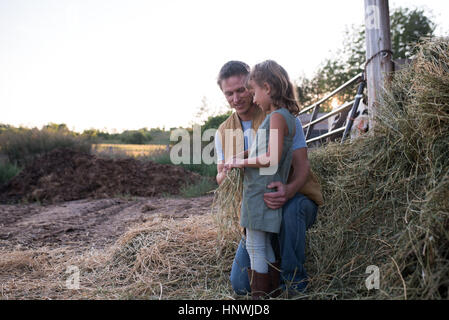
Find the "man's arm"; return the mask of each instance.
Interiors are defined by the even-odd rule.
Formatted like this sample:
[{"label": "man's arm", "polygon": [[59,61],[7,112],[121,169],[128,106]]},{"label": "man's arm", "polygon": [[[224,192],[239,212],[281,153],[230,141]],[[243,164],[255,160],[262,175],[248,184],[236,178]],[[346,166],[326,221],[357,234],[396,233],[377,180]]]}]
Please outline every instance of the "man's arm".
[{"label": "man's arm", "polygon": [[308,157],[308,148],[302,148],[294,151],[293,150],[292,167],[293,173],[287,183],[287,198],[290,199],[304,186],[307,180],[310,170],[310,163]]},{"label": "man's arm", "polygon": [[309,175],[310,169],[310,165],[307,154],[307,148],[301,148],[293,151],[292,164],[292,168],[293,172],[290,174],[287,186],[280,182],[274,182],[268,185],[268,188],[276,188],[277,192],[267,193],[264,194],[264,200],[268,207],[272,209],[276,209],[280,208],[290,199],[296,194],[298,190],[303,187]]},{"label": "man's arm", "polygon": [[217,173],[216,180],[219,186],[222,182],[223,182],[226,176],[226,171],[224,167],[224,154],[222,149],[222,145],[219,133],[219,131],[217,130],[214,141],[215,141],[215,151],[217,159]]}]

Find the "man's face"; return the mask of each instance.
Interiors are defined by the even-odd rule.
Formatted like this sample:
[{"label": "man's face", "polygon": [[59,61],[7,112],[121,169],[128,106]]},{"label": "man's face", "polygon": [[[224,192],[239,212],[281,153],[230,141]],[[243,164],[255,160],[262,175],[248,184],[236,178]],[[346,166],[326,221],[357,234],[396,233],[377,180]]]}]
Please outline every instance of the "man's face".
[{"label": "man's face", "polygon": [[252,102],[253,96],[251,92],[246,88],[246,84],[247,76],[243,75],[238,75],[236,76],[232,76],[221,81],[221,88],[230,106],[236,110],[237,114],[242,115],[248,113],[252,106]]}]

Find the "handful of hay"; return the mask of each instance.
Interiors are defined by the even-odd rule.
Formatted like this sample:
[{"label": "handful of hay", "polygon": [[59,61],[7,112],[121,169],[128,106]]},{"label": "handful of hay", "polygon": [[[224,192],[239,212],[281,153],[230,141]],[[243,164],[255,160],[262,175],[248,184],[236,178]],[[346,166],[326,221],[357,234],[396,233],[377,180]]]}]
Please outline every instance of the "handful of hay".
[{"label": "handful of hay", "polygon": [[227,252],[230,250],[234,251],[240,241],[242,234],[239,222],[243,188],[243,175],[240,169],[232,169],[227,175],[225,179],[217,189],[215,192],[212,208],[212,213],[215,222],[218,228],[218,252]]}]

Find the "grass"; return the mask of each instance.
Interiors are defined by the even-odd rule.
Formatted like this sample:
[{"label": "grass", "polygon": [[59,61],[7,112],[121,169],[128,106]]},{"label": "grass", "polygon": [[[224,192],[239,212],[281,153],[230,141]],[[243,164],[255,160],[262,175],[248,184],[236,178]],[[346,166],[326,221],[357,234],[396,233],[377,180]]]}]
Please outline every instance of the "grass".
[{"label": "grass", "polygon": [[15,176],[20,173],[21,169],[21,168],[16,165],[12,164],[8,162],[0,162],[0,185],[6,183]]},{"label": "grass", "polygon": [[12,128],[8,130],[2,131],[0,135],[0,152],[7,157],[10,163],[21,165],[25,165],[31,161],[37,156],[58,148],[68,148],[84,152],[90,152],[91,146],[90,142],[85,138],[73,135],[69,132],[61,131],[56,131],[44,128],[40,130],[36,128],[31,129],[19,128]]},{"label": "grass", "polygon": [[217,184],[214,179],[212,179],[209,177],[205,177],[203,176],[197,183],[185,185],[180,190],[180,194],[182,197],[189,198],[193,198],[197,197],[202,196],[209,193],[217,187]]},{"label": "grass", "polygon": [[[202,163],[200,164],[178,164],[182,167],[187,170],[198,173],[202,176],[215,178],[217,174],[217,168],[216,164],[206,164]],[[161,152],[156,152],[147,157],[146,159],[162,164],[172,164],[170,157],[170,153],[165,151]]]}]

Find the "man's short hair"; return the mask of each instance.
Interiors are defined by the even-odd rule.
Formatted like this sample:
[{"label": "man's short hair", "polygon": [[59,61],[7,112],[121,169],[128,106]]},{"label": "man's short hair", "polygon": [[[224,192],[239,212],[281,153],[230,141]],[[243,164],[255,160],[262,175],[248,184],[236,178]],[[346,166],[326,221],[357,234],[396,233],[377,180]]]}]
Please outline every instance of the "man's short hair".
[{"label": "man's short hair", "polygon": [[245,63],[240,61],[228,61],[228,62],[224,64],[219,73],[217,81],[218,86],[221,88],[221,84],[222,80],[229,78],[233,76],[246,75],[244,76],[249,75],[250,71],[250,67]]}]

